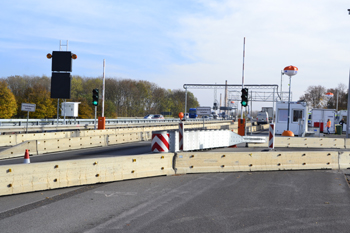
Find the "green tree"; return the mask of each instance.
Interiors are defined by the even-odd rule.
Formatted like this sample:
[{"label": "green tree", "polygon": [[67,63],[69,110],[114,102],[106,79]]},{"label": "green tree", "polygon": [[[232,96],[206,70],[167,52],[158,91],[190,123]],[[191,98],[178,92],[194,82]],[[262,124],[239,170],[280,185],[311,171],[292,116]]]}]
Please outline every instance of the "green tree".
[{"label": "green tree", "polygon": [[32,112],[28,115],[32,118],[42,119],[45,118],[51,118],[55,117],[56,109],[53,103],[53,99],[50,98],[50,92],[46,89],[44,85],[36,84],[34,86],[27,89],[26,94],[27,103],[31,103],[36,104],[36,108],[35,112]]},{"label": "green tree", "polygon": [[6,81],[0,81],[0,118],[7,119],[8,119],[15,115],[17,108],[16,100],[14,95],[8,87]]}]

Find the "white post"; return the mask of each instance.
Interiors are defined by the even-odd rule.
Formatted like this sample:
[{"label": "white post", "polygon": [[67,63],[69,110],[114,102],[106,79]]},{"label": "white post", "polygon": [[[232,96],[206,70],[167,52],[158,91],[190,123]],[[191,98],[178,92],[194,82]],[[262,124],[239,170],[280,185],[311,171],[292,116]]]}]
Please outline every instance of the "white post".
[{"label": "white post", "polygon": [[350,71],[349,74],[349,80],[348,93],[348,97],[347,112],[346,130],[346,138],[349,138],[349,134],[350,122]]},{"label": "white post", "polygon": [[288,106],[288,119],[287,126],[287,130],[289,130],[290,118],[290,99],[291,85],[291,76],[289,76],[289,91]]},{"label": "white post", "polygon": [[27,120],[26,131],[26,135],[28,132],[28,127],[29,115],[29,111],[27,111]]},{"label": "white post", "polygon": [[105,93],[105,58],[103,61],[103,80],[102,95],[102,117],[104,117],[104,109]]},{"label": "white post", "polygon": [[184,119],[186,122],[186,118],[187,104],[187,86],[185,89],[185,108],[184,115]]}]

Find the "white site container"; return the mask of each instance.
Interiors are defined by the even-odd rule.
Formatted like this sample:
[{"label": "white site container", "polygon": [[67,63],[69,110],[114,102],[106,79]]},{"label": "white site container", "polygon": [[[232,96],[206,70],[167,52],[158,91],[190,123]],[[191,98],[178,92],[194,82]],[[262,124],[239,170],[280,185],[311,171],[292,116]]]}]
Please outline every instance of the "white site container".
[{"label": "white site container", "polygon": [[78,113],[79,105],[81,102],[62,102],[61,105],[61,116],[72,117],[78,117]]},{"label": "white site container", "polygon": [[336,110],[334,109],[312,109],[311,112],[311,123],[312,127],[315,127],[320,128],[320,132],[327,133],[327,129],[326,127],[328,119],[332,120],[331,121],[330,133],[335,133],[335,120]]},{"label": "white site container", "polygon": [[[343,119],[345,120],[343,121],[347,122],[347,110],[342,110],[338,111],[338,116],[335,118],[337,118],[335,122],[336,124],[340,124],[338,123]],[[346,132],[346,122],[345,124],[344,122],[343,127],[343,132]]]},{"label": "white site container", "polygon": [[[293,132],[295,136],[301,136],[303,133],[308,131],[308,120],[307,122],[308,114],[308,109],[305,102],[290,102],[290,119],[289,130]],[[287,131],[288,113],[288,101],[282,101],[276,103],[276,109],[275,130],[275,134],[282,134],[286,129]]]}]

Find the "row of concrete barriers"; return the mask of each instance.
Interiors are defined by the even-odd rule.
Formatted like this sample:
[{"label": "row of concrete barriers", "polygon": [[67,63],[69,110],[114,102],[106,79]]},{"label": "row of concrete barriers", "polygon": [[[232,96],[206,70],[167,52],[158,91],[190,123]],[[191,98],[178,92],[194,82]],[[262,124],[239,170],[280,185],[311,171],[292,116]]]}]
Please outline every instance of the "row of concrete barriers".
[{"label": "row of concrete barriers", "polygon": [[[75,131],[65,132],[42,133],[32,134],[25,134],[3,135],[0,136],[0,146],[13,146],[0,152],[0,159],[14,158],[23,156],[24,151],[28,149],[31,155],[35,155],[54,152],[95,147],[112,145],[130,142],[143,141],[151,140],[152,131],[159,130],[177,129],[179,127],[173,126],[152,126],[154,127],[132,128],[118,129],[96,130]],[[207,128],[228,128],[230,123],[217,123],[208,125]],[[192,124],[186,124],[186,128],[189,129],[198,128],[198,124],[190,123]]]},{"label": "row of concrete barriers", "polygon": [[213,172],[265,171],[291,170],[314,169],[350,169],[350,151],[343,152],[331,151],[287,152],[266,151],[268,152],[195,152],[163,153],[129,156],[121,156],[110,158],[103,158],[47,162],[32,164],[4,165],[0,166],[0,196],[51,189],[108,182],[156,176],[182,174]]},{"label": "row of concrete barriers", "polygon": [[[178,124],[172,124],[174,125],[160,126],[161,125],[151,126],[138,127],[136,128],[130,127],[114,129],[96,130],[86,130],[70,131],[42,133],[18,134],[12,134],[0,135],[0,147],[5,146],[13,146],[17,145],[26,141],[35,140],[43,140],[56,139],[67,138],[84,137],[93,136],[112,135],[132,133],[152,134],[152,131],[169,130],[174,130],[178,129]],[[208,129],[219,129],[223,128],[228,129],[231,123],[224,122],[222,123],[207,123],[205,127]],[[187,123],[186,121],[186,129],[199,128],[203,127],[201,122],[193,122]]]},{"label": "row of concrete barriers", "polygon": [[151,133],[148,132],[144,133],[138,132],[131,132],[129,133],[125,133],[106,135],[89,136],[81,137],[64,138],[56,139],[42,139],[26,141],[17,145],[4,150],[0,152],[0,159],[5,159],[19,157],[23,156],[25,150],[27,149],[31,155],[36,155],[55,152],[94,147],[100,147],[118,144],[130,142],[142,141],[151,139]]},{"label": "row of concrete barriers", "polygon": [[[327,148],[342,149],[346,149],[350,148],[350,139],[346,138],[328,138],[306,137],[293,137],[277,136],[279,137],[275,137],[274,147],[300,148]],[[268,148],[268,143],[249,143],[248,146],[253,148],[256,147],[261,147]]]}]

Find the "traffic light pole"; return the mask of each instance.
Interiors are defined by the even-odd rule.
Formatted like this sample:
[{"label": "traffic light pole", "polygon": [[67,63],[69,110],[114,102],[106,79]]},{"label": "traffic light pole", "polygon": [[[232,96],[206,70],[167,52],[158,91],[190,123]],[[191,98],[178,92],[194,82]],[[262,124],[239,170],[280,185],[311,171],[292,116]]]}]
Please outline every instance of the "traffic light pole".
[{"label": "traffic light pole", "polygon": [[95,115],[94,126],[94,130],[96,130],[96,124],[97,110],[97,106],[95,106]]},{"label": "traffic light pole", "polygon": [[56,100],[58,101],[57,104],[57,126],[58,128],[59,118],[59,98]]}]

